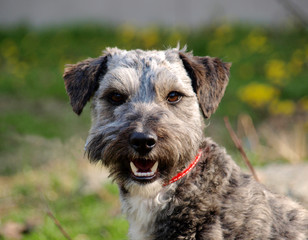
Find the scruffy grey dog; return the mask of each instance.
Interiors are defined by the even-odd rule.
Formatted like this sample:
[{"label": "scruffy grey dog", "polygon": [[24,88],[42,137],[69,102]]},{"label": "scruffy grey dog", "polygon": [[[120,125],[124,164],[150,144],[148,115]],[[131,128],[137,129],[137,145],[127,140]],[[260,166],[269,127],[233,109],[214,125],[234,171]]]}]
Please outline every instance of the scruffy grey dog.
[{"label": "scruffy grey dog", "polygon": [[198,57],[178,48],[162,51],[122,50],[114,48],[106,50],[102,56],[66,66],[64,76],[65,84],[74,112],[79,114],[92,96],[92,123],[85,149],[91,161],[101,161],[110,171],[111,175],[119,187],[123,211],[130,222],[129,235],[132,240],[151,240],[184,239],[188,240],[223,239],[297,239],[308,240],[308,212],[292,201],[273,193],[240,170],[223,148],[204,136],[204,117],[208,118],[216,109],[224,93],[229,77],[230,64],[211,57]]}]

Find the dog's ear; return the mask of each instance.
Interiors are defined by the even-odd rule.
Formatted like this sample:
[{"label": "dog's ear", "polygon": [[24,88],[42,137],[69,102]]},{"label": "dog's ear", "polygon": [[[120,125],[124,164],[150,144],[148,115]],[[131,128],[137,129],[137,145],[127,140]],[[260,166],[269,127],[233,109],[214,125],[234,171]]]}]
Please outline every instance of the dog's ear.
[{"label": "dog's ear", "polygon": [[95,93],[99,86],[99,77],[107,72],[107,62],[108,54],[94,59],[90,58],[80,62],[76,64],[70,64],[66,66],[63,76],[66,90],[70,100],[73,110],[76,114],[80,115],[83,109],[86,104]]},{"label": "dog's ear", "polygon": [[190,53],[186,53],[180,52],[179,55],[188,74],[192,81],[192,85],[194,90],[196,94],[200,105],[205,118],[209,118],[211,114],[215,112],[223,95],[229,80],[229,75],[230,71],[231,63],[224,63],[219,59],[206,56],[207,57],[200,57],[194,56]]}]

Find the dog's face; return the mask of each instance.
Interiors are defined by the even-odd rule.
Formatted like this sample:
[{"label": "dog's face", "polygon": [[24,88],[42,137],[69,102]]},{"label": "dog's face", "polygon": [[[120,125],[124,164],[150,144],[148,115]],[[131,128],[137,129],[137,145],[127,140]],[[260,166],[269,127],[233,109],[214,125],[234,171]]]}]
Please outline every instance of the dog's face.
[{"label": "dog's face", "polygon": [[82,62],[66,67],[64,75],[65,85],[74,111],[79,115],[87,102],[92,96],[92,124],[85,148],[91,161],[100,161],[108,167],[112,175],[119,185],[128,190],[133,186],[144,186],[153,183],[161,186],[192,160],[200,147],[203,135],[203,116],[208,117],[215,111],[227,85],[230,65],[222,62],[218,58],[202,57],[195,57],[178,49],[171,49],[164,51],[143,51],[139,50],[127,51],[114,48],[106,50],[104,55],[95,59],[88,59]]}]

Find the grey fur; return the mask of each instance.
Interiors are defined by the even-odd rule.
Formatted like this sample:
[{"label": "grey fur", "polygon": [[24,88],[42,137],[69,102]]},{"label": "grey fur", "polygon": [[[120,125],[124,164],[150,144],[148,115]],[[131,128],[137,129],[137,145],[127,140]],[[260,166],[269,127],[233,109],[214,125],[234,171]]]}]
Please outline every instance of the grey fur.
[{"label": "grey fur", "polygon": [[[208,118],[215,111],[228,83],[230,64],[221,62],[218,58],[198,57],[177,48],[163,51],[121,50],[114,48],[105,51],[103,56],[96,59],[89,59],[74,65],[69,65],[64,74],[65,85],[75,113],[80,114],[85,104],[92,96],[92,124],[85,148],[91,161],[100,161],[109,168],[112,177],[119,186],[122,208],[130,223],[129,236],[134,240],[184,239],[188,240],[223,239],[293,239],[304,240],[308,239],[308,212],[293,201],[273,193],[241,171],[224,149],[203,135],[203,117]],[[188,175],[174,183],[164,186],[171,178],[188,166],[199,149],[203,152],[201,159]],[[152,173],[153,166],[158,162],[158,172]],[[134,172],[131,161],[137,166],[138,172]],[[150,177],[138,177],[141,173],[150,174]]]}]

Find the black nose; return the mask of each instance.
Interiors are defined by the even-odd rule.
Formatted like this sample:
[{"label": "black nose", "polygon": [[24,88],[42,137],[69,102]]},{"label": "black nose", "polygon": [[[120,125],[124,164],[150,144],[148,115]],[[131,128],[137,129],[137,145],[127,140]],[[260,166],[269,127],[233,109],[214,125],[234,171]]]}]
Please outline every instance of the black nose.
[{"label": "black nose", "polygon": [[138,132],[135,132],[131,134],[130,139],[130,143],[133,148],[139,153],[143,155],[148,153],[155,147],[157,139],[157,136],[154,134]]}]

